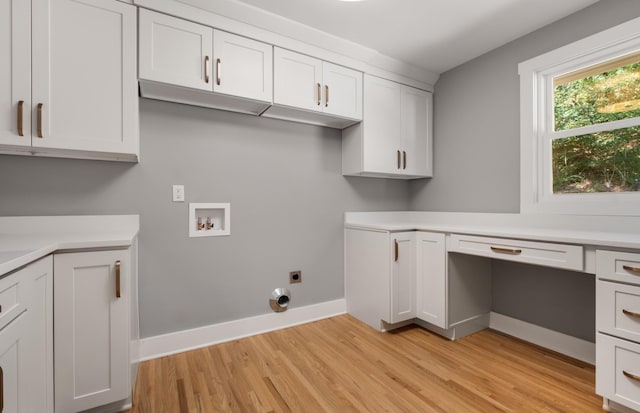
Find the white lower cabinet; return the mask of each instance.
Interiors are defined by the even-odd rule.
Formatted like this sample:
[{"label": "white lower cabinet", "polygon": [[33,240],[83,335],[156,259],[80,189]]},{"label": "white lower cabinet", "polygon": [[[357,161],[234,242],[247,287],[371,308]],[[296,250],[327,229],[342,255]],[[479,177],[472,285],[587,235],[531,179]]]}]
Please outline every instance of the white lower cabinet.
[{"label": "white lower cabinet", "polygon": [[391,264],[390,297],[391,303],[389,317],[384,320],[390,323],[395,323],[415,318],[416,312],[415,279],[416,281],[415,262],[415,232],[407,232],[403,233],[390,233],[391,239],[392,257]]},{"label": "white lower cabinet", "polygon": [[55,254],[55,290],[54,303],[55,331],[54,335],[55,355],[55,410],[60,413],[77,412],[129,398],[131,389],[130,377],[129,338],[130,324],[129,315],[131,256],[128,250],[117,250],[65,253]]},{"label": "white lower cabinet", "polygon": [[19,317],[2,330],[0,332],[0,380],[3,403],[2,404],[2,411],[18,412],[22,411],[26,412],[28,404],[28,387],[25,377],[22,373],[27,371],[25,357],[20,355],[25,354],[27,317],[26,313],[22,313]]},{"label": "white lower cabinet", "polygon": [[596,337],[596,393],[610,400],[636,410],[640,410],[640,344],[633,342],[616,338],[605,334],[598,333]]},{"label": "white lower cabinet", "polygon": [[597,250],[596,255],[596,368],[596,393],[604,397],[606,406],[610,400],[636,410],[640,410],[640,276],[640,254]]},{"label": "white lower cabinet", "polygon": [[447,291],[446,250],[445,235],[441,233],[416,232],[416,292],[417,306],[416,317],[442,328],[447,328],[446,308],[448,292]]},{"label": "white lower cabinet", "polygon": [[53,353],[52,336],[53,330],[51,306],[52,302],[52,272],[53,268],[52,257],[48,256],[0,279],[0,339],[0,390],[3,402],[2,412],[53,413]]},{"label": "white lower cabinet", "polygon": [[447,328],[446,312],[447,296],[445,234],[416,231],[392,233],[392,232],[345,228],[345,293],[348,313],[379,330],[388,329],[388,325],[418,318],[442,328]]}]

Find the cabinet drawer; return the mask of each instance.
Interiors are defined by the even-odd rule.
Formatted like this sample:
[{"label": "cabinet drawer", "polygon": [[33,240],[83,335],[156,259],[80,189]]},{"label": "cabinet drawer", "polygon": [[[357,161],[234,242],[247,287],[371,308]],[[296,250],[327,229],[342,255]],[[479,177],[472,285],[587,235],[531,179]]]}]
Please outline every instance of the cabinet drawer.
[{"label": "cabinet drawer", "polygon": [[596,274],[599,279],[603,279],[640,285],[640,254],[611,251],[598,250],[596,253]]},{"label": "cabinet drawer", "polygon": [[596,327],[598,331],[635,341],[640,342],[640,287],[612,282],[608,281],[598,280],[596,287]]},{"label": "cabinet drawer", "polygon": [[583,250],[582,246],[536,242],[499,238],[493,238],[453,234],[448,238],[447,247],[448,252],[456,252],[524,263],[581,271],[583,270]]},{"label": "cabinet drawer", "polygon": [[640,410],[640,345],[635,343],[598,333],[596,337],[596,393],[604,397],[634,409]]},{"label": "cabinet drawer", "polygon": [[23,287],[20,282],[20,278],[17,273],[0,279],[0,329],[4,327],[25,309],[25,305],[22,291]]}]

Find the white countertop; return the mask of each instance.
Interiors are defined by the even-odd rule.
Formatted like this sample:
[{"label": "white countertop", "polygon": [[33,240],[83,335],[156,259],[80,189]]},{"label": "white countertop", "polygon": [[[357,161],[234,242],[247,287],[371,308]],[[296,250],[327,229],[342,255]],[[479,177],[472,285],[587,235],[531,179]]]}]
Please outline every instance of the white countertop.
[{"label": "white countertop", "polygon": [[430,212],[415,212],[399,211],[397,212],[346,212],[345,217],[345,227],[394,232],[415,230],[474,235],[565,243],[572,244],[606,246],[618,248],[640,249],[640,217],[634,217],[551,215],[532,215],[510,214]]},{"label": "white countertop", "polygon": [[5,274],[41,258],[56,251],[74,249],[126,247],[131,246],[139,230],[139,215],[123,215],[111,216],[61,216],[39,217],[0,217],[0,275]]}]

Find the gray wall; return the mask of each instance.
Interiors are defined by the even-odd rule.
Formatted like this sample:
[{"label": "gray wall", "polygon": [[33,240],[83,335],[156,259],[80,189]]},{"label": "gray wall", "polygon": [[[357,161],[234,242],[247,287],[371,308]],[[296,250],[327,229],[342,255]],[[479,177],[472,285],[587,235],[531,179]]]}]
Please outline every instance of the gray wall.
[{"label": "gray wall", "polygon": [[[364,210],[407,210],[409,205],[409,183],[401,181],[365,178],[344,178],[341,174],[341,135],[336,130],[156,101],[141,99],[141,162],[137,164],[96,161],[0,156],[0,215],[137,214],[141,216],[139,263],[140,316],[142,336],[146,337],[270,312],[268,299],[273,288],[288,286],[288,271],[303,270],[303,283],[293,286],[291,308],[343,298],[343,212]],[[188,238],[188,202],[231,202],[231,237]],[[185,184],[186,203],[171,203],[171,184]]]},{"label": "gray wall", "polygon": [[492,310],[527,322],[589,341],[595,342],[595,276],[590,274],[509,262],[494,260],[492,264]]},{"label": "gray wall", "polygon": [[[0,215],[39,215],[140,213],[140,312],[143,337],[226,321],[269,312],[267,300],[273,288],[287,285],[288,271],[303,270],[303,283],[293,287],[292,308],[344,297],[342,219],[344,211],[369,210],[424,210],[518,212],[519,206],[519,112],[517,64],[521,61],[640,15],[640,2],[633,0],[601,0],[598,4],[443,74],[435,89],[435,176],[432,180],[404,181],[341,177],[341,138],[335,130],[155,101],[141,100],[141,163],[133,164],[93,161],[0,156]],[[568,273],[569,283],[550,280],[556,272],[533,267],[523,270],[499,263],[494,264],[494,310],[587,339],[591,325],[573,328],[569,319],[556,322],[548,315],[563,309],[556,299],[545,301],[547,312],[540,316],[537,299],[517,300],[519,292],[526,292],[532,297],[548,297],[549,284],[558,287],[568,306],[592,311],[592,279]],[[228,237],[189,239],[187,224],[188,202],[231,202],[232,235]],[[184,184],[187,203],[171,203],[171,184]]]},{"label": "gray wall", "polygon": [[416,210],[482,212],[519,212],[519,138],[519,89],[518,64],[521,62],[626,21],[640,16],[640,0],[600,0],[598,3],[442,74],[435,86],[434,97],[434,177],[429,180],[417,180],[411,183],[411,209]]},{"label": "gray wall", "polygon": [[[636,0],[602,0],[592,6],[442,74],[435,87],[434,100],[434,179],[411,182],[411,209],[416,210],[484,212],[519,212],[519,79],[517,71],[518,63],[636,17],[640,16],[640,2]],[[589,340],[593,340],[595,303],[593,277],[578,276],[574,273],[536,267],[516,266],[495,262],[493,274],[493,310],[545,327]]]}]

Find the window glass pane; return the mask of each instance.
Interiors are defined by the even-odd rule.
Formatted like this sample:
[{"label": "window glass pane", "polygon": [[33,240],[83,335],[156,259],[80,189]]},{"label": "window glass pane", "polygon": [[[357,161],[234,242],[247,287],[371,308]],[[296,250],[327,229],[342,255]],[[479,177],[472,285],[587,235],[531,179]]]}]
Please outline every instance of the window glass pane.
[{"label": "window glass pane", "polygon": [[571,193],[617,192],[640,191],[640,127],[631,127],[622,129],[553,140],[552,145],[553,191],[556,194]]},{"label": "window glass pane", "polygon": [[564,130],[640,116],[640,54],[634,54],[554,78],[554,122],[556,131]]}]

